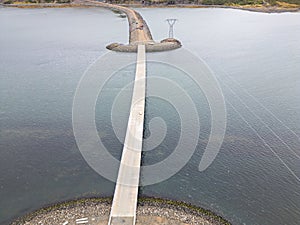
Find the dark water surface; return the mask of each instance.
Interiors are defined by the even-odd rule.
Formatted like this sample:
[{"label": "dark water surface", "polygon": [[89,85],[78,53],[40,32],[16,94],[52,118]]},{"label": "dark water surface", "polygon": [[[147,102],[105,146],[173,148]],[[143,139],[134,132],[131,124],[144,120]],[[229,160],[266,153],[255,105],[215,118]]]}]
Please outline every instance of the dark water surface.
[{"label": "dark water surface", "polygon": [[[198,172],[198,166],[209,136],[211,122],[209,107],[204,95],[190,78],[180,71],[158,63],[148,63],[147,77],[162,76],[178,83],[191,97],[200,115],[201,130],[196,151],[187,165],[173,177],[161,183],[141,188],[141,194],[184,201],[213,210],[236,224],[257,224],[261,225],[278,224],[298,225],[300,220],[300,95],[300,13],[265,14],[225,9],[138,9],[147,21],[155,39],[164,39],[167,34],[166,18],[175,17],[179,19],[175,27],[175,34],[188,50],[204,60],[215,74],[223,91],[227,107],[227,127],[225,139],[217,157],[211,166],[203,172]],[[98,9],[18,9],[0,8],[0,155],[0,224],[6,224],[12,219],[48,204],[80,197],[113,195],[114,184],[93,171],[84,160],[77,147],[72,130],[72,102],[76,87],[82,75],[89,65],[106,52],[104,45],[114,42],[127,42],[128,29],[126,20],[106,10]],[[134,66],[128,66],[112,76],[100,94],[96,107],[96,121],[99,135],[105,145],[117,159],[121,156],[122,145],[115,135],[111,123],[111,107],[120,90],[134,79]],[[151,135],[149,124],[152,118],[161,117],[165,122],[167,129],[166,137],[157,148],[144,154],[143,161],[145,165],[152,164],[169,156],[177,143],[180,132],[180,116],[171,105],[160,99],[148,96],[147,100],[145,138]],[[125,133],[132,87],[128,86],[121,102],[122,110],[117,111],[117,117],[123,119],[118,128]],[[104,72],[99,70],[99,77]],[[149,58],[157,58],[152,54]],[[188,107],[184,113],[189,113]]]}]

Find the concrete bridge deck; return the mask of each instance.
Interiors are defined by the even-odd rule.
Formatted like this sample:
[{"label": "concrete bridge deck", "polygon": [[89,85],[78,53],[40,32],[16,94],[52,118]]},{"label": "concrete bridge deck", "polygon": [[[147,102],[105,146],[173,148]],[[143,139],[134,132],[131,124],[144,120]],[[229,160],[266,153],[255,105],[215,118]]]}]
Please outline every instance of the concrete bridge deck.
[{"label": "concrete bridge deck", "polygon": [[137,59],[135,80],[131,105],[130,113],[122,156],[113,200],[109,221],[108,225],[118,225],[122,224],[127,225],[134,225],[136,218],[136,212],[138,193],[142,147],[143,131],[144,119],[145,103],[146,81],[145,45],[138,45]]}]

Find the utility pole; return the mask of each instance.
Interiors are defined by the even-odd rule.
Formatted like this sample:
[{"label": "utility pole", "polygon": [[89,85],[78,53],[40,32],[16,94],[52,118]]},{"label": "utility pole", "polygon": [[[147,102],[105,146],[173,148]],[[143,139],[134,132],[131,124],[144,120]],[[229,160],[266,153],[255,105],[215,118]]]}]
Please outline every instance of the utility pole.
[{"label": "utility pole", "polygon": [[173,38],[174,34],[174,30],[173,30],[175,22],[178,20],[176,19],[166,19],[167,23],[168,21],[169,27],[169,38]]}]

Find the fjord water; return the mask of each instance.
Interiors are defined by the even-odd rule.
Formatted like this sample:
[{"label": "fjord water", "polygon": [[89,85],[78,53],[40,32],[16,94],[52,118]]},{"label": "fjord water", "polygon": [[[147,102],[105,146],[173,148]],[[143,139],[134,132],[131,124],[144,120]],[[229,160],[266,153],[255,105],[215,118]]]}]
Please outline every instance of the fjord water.
[{"label": "fjord water", "polygon": [[[227,9],[138,9],[147,21],[154,38],[160,40],[167,36],[166,18],[175,17],[179,20],[175,27],[175,34],[185,47],[207,63],[220,83],[227,104],[227,128],[224,142],[217,157],[209,168],[203,172],[198,172],[198,165],[207,142],[211,126],[209,107],[204,95],[190,78],[180,71],[158,63],[148,63],[147,76],[162,76],[180,84],[191,97],[197,108],[201,125],[199,140],[195,153],[187,165],[173,177],[161,183],[141,188],[141,195],[167,198],[184,201],[209,209],[223,216],[235,224],[283,224],[296,225],[300,219],[300,167],[300,118],[299,79],[300,63],[300,13],[265,14]],[[0,113],[0,223],[5,224],[14,218],[46,205],[65,200],[91,196],[112,196],[114,184],[94,172],[83,159],[76,145],[72,129],[72,103],[77,84],[89,65],[106,52],[104,45],[113,42],[127,42],[128,30],[126,19],[102,9],[19,9],[0,8],[0,66],[1,70],[0,95],[1,104]],[[122,88],[134,80],[134,65],[113,74],[101,91],[96,107],[96,121],[100,137],[105,145],[117,159],[121,156],[122,145],[114,133],[111,122],[111,110],[114,100]],[[160,161],[168,156],[177,144],[180,131],[180,116],[168,102],[148,96],[146,108],[145,138],[152,135],[149,123],[153,117],[162,117],[167,127],[166,137],[158,147],[144,154],[142,162],[146,165]],[[123,110],[116,112],[121,122],[118,127],[125,132],[129,109],[131,88],[129,84],[120,103]],[[164,56],[151,54],[152,59]],[[124,57],[135,57],[124,53]],[[99,76],[103,75],[104,71],[99,71]]]}]

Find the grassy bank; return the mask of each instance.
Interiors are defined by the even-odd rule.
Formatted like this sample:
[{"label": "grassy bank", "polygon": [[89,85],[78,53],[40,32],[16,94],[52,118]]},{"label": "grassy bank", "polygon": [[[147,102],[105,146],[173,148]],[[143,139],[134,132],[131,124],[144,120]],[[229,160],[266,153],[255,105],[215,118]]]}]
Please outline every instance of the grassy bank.
[{"label": "grassy bank", "polygon": [[12,4],[20,5],[21,4],[42,4],[40,3],[49,4],[63,4],[70,3],[73,1],[71,0],[23,0],[25,1],[19,0],[16,1],[12,0],[4,0],[0,1],[0,2],[5,5]]},{"label": "grassy bank", "polygon": [[[134,7],[161,8],[167,7],[174,8],[228,8],[251,11],[267,13],[294,12],[300,11],[300,5],[299,0],[286,0],[276,1],[268,0],[271,2],[266,2],[263,0],[202,0],[195,3],[195,1],[189,1],[189,3],[178,1],[171,4],[164,0],[159,1],[148,3],[146,2],[142,3],[139,1],[112,1],[110,2],[119,4],[123,6]],[[71,1],[73,0],[26,0],[22,1],[6,0],[0,0],[0,1],[3,6],[7,6],[23,8],[36,8],[51,7],[55,8],[72,7],[86,7],[86,6],[77,2],[76,4]]]}]

